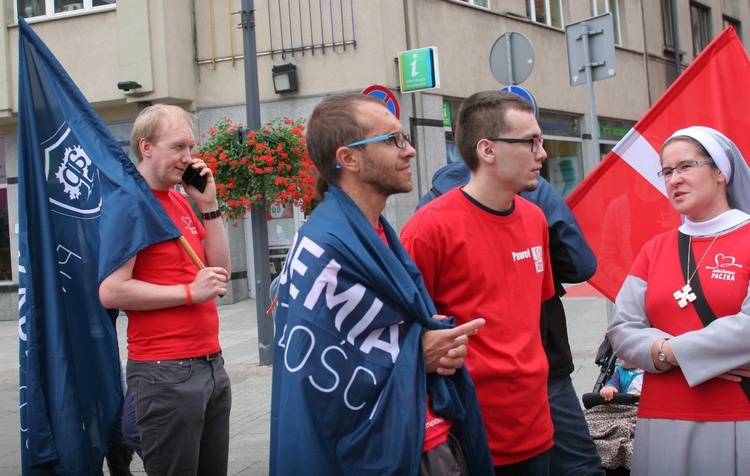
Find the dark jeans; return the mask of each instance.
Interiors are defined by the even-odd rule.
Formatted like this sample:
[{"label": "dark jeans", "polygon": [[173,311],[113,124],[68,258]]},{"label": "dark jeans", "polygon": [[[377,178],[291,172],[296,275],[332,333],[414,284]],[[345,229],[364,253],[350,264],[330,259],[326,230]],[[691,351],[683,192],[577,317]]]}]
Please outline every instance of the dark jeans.
[{"label": "dark jeans", "polygon": [[605,473],[601,466],[601,461],[595,445],[590,435],[588,425],[583,414],[580,403],[576,394],[570,376],[554,378],[548,379],[548,396],[554,429],[554,446],[550,449],[549,456],[550,476],[604,476]]},{"label": "dark jeans", "polygon": [[124,398],[122,417],[122,435],[127,443],[131,446],[141,459],[143,459],[140,435],[136,423],[135,411],[133,407],[131,394],[129,389],[128,389]]},{"label": "dark jeans", "polygon": [[144,466],[148,476],[175,475],[224,476],[228,473],[229,417],[231,405],[231,389],[229,379],[223,367],[223,357],[219,356],[213,360],[193,359],[154,361],[127,361],[127,380],[141,438]]},{"label": "dark jeans", "polygon": [[123,406],[121,406],[116,413],[113,428],[109,435],[107,443],[107,451],[119,445],[126,443],[122,430],[123,412]]},{"label": "dark jeans", "polygon": [[496,476],[549,476],[549,451],[546,451],[538,455],[516,463],[494,467]]}]

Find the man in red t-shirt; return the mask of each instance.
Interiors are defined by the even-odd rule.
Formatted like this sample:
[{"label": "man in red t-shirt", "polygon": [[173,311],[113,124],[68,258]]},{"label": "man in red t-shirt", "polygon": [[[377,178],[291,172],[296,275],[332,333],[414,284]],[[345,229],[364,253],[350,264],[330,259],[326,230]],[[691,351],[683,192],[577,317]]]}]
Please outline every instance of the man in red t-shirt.
[{"label": "man in red t-shirt", "polygon": [[[139,161],[138,170],[197,256],[207,267],[200,269],[176,240],[155,244],[144,249],[105,279],[99,289],[100,300],[106,308],[124,309],[128,316],[128,349],[127,382],[141,440],[145,469],[148,474],[178,474],[225,475],[227,471],[231,390],[218,339],[219,327],[215,297],[226,295],[230,272],[228,239],[219,213],[214,178],[203,162],[193,157],[192,150],[196,143],[192,116],[177,106],[155,105],[142,110],[135,122],[131,136],[131,145]],[[185,190],[202,211],[204,223],[200,223],[185,197],[172,187],[182,182],[183,174],[190,166],[208,179],[203,193],[191,185],[184,184]]]},{"label": "man in red t-shirt", "polygon": [[548,451],[553,445],[553,430],[547,396],[548,365],[542,342],[539,319],[542,302],[552,297],[554,290],[549,254],[547,221],[540,208],[516,194],[536,189],[545,154],[539,125],[529,102],[512,93],[490,91],[472,95],[461,106],[455,123],[456,140],[460,153],[472,175],[467,186],[454,188],[418,210],[402,230],[401,239],[423,275],[427,289],[441,314],[454,316],[458,324],[480,317],[486,320],[485,328],[472,341],[472,350],[464,360],[475,384],[497,475],[510,474],[544,475],[549,473]]}]

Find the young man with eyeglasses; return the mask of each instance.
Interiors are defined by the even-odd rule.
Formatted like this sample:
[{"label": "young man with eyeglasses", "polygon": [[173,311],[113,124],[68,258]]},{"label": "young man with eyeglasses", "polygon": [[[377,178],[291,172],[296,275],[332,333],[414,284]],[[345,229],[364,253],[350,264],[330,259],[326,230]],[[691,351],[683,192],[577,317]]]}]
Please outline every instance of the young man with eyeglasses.
[{"label": "young man with eyeglasses", "polygon": [[484,323],[484,319],[467,320],[458,328],[438,317],[419,273],[382,214],[389,195],[412,191],[410,162],[417,155],[401,125],[380,100],[364,95],[346,95],[326,97],[314,110],[308,123],[307,148],[326,190],[324,199],[296,235],[280,275],[275,321],[270,470],[270,475],[331,474],[379,475],[384,474],[460,475],[492,474],[492,462],[474,388],[463,364],[469,339]]},{"label": "young man with eyeglasses", "polygon": [[441,313],[454,316],[459,324],[481,316],[487,325],[472,341],[472,348],[465,361],[475,383],[489,440],[496,474],[545,475],[549,473],[549,450],[553,444],[553,430],[547,396],[548,365],[542,342],[539,319],[542,302],[555,295],[548,250],[549,238],[546,218],[538,207],[517,194],[523,191],[535,190],[545,154],[540,129],[529,102],[512,93],[490,91],[475,94],[465,100],[457,114],[455,132],[459,152],[472,174],[467,186],[455,188],[421,208],[406,224],[401,236],[402,241],[423,274],[426,286]]},{"label": "young man with eyeglasses", "polygon": [[[540,176],[538,180],[539,185],[535,190],[522,192],[519,195],[540,207],[545,214],[550,235],[549,252],[556,294],[542,304],[541,315],[542,342],[546,352],[549,368],[547,391],[554,431],[554,445],[550,451],[550,476],[569,476],[573,475],[600,476],[605,474],[596,446],[592,438],[571,378],[575,369],[567,329],[567,318],[562,299],[566,292],[563,283],[581,283],[592,277],[597,270],[597,259],[585,238],[575,217],[560,194],[550,183]],[[454,188],[468,183],[471,174],[462,159],[440,168],[433,177],[431,190],[421,198],[418,209]]]}]

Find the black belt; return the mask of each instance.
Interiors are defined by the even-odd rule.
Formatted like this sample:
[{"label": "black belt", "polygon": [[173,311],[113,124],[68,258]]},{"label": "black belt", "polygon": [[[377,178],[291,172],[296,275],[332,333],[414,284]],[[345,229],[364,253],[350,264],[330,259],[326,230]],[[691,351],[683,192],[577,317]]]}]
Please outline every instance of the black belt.
[{"label": "black belt", "polygon": [[195,357],[186,358],[174,359],[175,360],[201,360],[210,361],[214,360],[219,357],[223,353],[221,351],[207,355],[203,355]]}]

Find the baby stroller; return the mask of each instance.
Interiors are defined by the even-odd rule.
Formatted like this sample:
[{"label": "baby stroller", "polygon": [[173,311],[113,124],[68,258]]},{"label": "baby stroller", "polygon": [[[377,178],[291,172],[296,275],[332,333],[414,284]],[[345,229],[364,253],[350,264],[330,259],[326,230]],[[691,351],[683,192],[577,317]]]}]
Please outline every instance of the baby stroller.
[{"label": "baby stroller", "polygon": [[596,363],[601,370],[591,393],[587,393],[582,396],[585,416],[591,433],[602,461],[602,465],[607,475],[629,475],[632,456],[637,406],[640,396],[635,394],[617,393],[611,401],[606,401],[599,393],[613,374],[617,360],[610,343],[606,337],[597,351]]}]

